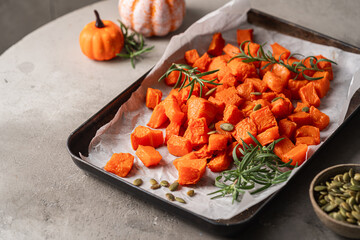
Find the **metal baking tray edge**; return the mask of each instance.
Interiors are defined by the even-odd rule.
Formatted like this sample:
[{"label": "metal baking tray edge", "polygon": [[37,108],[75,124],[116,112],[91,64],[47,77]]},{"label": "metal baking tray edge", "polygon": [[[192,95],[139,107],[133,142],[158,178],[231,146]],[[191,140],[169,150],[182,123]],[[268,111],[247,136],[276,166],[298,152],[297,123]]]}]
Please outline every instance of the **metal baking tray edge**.
[{"label": "metal baking tray edge", "polygon": [[[140,199],[150,202],[171,214],[174,214],[186,220],[190,220],[191,224],[201,227],[205,230],[219,235],[230,236],[238,232],[250,223],[255,221],[262,211],[271,201],[277,193],[272,194],[271,196],[229,220],[212,220],[197,214],[167,200],[159,197],[132,184],[107,172],[103,169],[81,159],[79,154],[80,152],[84,155],[88,155],[88,147],[91,140],[95,135],[96,131],[111,120],[115,115],[120,106],[128,100],[133,92],[137,89],[150,71],[150,70],[141,77],[99,111],[96,113],[70,134],[67,140],[67,148],[70,155],[75,164],[81,169],[95,176]],[[307,36],[311,36],[310,40],[317,39],[319,43],[325,43],[324,40],[330,40],[326,36],[318,34],[315,32],[309,32],[305,29],[294,24],[278,19],[255,10],[251,9],[248,13],[248,21],[253,24],[261,26],[264,18],[267,19],[266,23],[272,21],[280,24],[280,28],[287,27],[296,29],[297,33],[302,32],[307,32]],[[358,106],[356,109],[311,157],[308,161],[316,157],[326,146],[332,139],[336,137],[340,131],[360,113],[360,109]],[[348,51],[355,52],[360,52],[360,49],[350,47],[337,40],[332,39],[330,44]],[[278,29],[280,33],[283,30]],[[326,45],[329,45],[328,41]]]}]

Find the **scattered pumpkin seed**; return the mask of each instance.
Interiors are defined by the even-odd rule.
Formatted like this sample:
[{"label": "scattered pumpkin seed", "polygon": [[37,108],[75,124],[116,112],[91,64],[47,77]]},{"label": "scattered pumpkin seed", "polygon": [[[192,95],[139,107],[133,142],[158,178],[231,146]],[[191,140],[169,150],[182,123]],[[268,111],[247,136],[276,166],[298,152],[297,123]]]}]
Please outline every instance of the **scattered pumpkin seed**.
[{"label": "scattered pumpkin seed", "polygon": [[360,206],[358,205],[353,205],[353,208],[355,211],[360,213]]},{"label": "scattered pumpkin seed", "polygon": [[176,191],[178,189],[179,185],[180,184],[176,181],[170,185],[169,188],[170,191]]},{"label": "scattered pumpkin seed", "polygon": [[163,179],[160,183],[161,186],[165,187],[169,187],[169,185],[170,185],[168,181],[164,180]]},{"label": "scattered pumpkin seed", "polygon": [[151,178],[153,179],[150,179],[150,184],[153,185],[158,184],[158,183],[155,179]]},{"label": "scattered pumpkin seed", "polygon": [[233,131],[234,127],[235,126],[229,123],[224,123],[220,125],[220,127],[222,130],[230,132]]},{"label": "scattered pumpkin seed", "polygon": [[259,96],[263,94],[260,92],[252,92],[249,94]]},{"label": "scattered pumpkin seed", "polygon": [[274,102],[280,99],[285,99],[281,97],[277,97],[271,100],[273,101],[270,102]]},{"label": "scattered pumpkin seed", "polygon": [[349,171],[349,174],[350,178],[353,178],[355,173],[353,168],[352,167]]},{"label": "scattered pumpkin seed", "polygon": [[357,221],[356,220],[351,218],[347,218],[346,221],[352,224],[356,224]]},{"label": "scattered pumpkin seed", "polygon": [[309,111],[309,107],[306,106],[302,108],[302,112],[304,112],[308,113]]},{"label": "scattered pumpkin seed", "polygon": [[193,197],[195,195],[195,191],[193,190],[189,190],[187,193],[188,196]]},{"label": "scattered pumpkin seed", "polygon": [[345,221],[346,218],[341,215],[340,213],[336,212],[334,214],[334,219],[340,221]]},{"label": "scattered pumpkin seed", "polygon": [[360,173],[356,173],[354,176],[354,180],[359,181],[360,181]]},{"label": "scattered pumpkin seed", "polygon": [[330,202],[329,204],[328,202],[327,206],[326,204],[323,210],[327,212],[331,212],[333,210],[337,207],[337,204],[334,204]]},{"label": "scattered pumpkin seed", "polygon": [[153,184],[151,187],[151,189],[156,190],[154,189],[159,189],[161,187],[160,184]]},{"label": "scattered pumpkin seed", "polygon": [[360,213],[355,211],[352,211],[351,214],[358,220],[360,220]]},{"label": "scattered pumpkin seed", "polygon": [[143,181],[142,179],[138,178],[139,179],[135,179],[133,182],[133,183],[135,186],[139,186],[142,185]]},{"label": "scattered pumpkin seed", "polygon": [[340,205],[340,207],[344,209],[344,210],[348,212],[352,210],[351,209],[350,207],[346,202],[342,202]]},{"label": "scattered pumpkin seed", "polygon": [[360,191],[360,185],[353,185],[355,186],[350,186],[349,189],[353,191]]},{"label": "scattered pumpkin seed", "polygon": [[206,134],[210,135],[215,134],[217,131],[211,131]]},{"label": "scattered pumpkin seed", "polygon": [[174,195],[170,193],[166,193],[165,195],[168,200],[170,201],[174,201],[175,199]]},{"label": "scattered pumpkin seed", "polygon": [[209,96],[210,95],[214,92],[215,92],[217,88],[215,88],[217,87],[213,88],[206,92],[205,96]]},{"label": "scattered pumpkin seed", "polygon": [[315,186],[314,189],[314,190],[319,192],[327,189],[327,187],[325,186],[317,185],[319,186]]},{"label": "scattered pumpkin seed", "polygon": [[262,105],[260,104],[259,104],[255,105],[255,107],[253,109],[253,111],[257,111],[257,110],[261,109]]},{"label": "scattered pumpkin seed", "polygon": [[356,218],[349,212],[346,212],[346,216],[349,218],[354,219]]},{"label": "scattered pumpkin seed", "polygon": [[348,172],[347,172],[343,174],[343,177],[344,181],[348,183],[349,181],[350,183],[350,176]]},{"label": "scattered pumpkin seed", "polygon": [[181,203],[187,204],[185,203],[187,202],[183,199],[179,197],[175,197],[175,200]]}]

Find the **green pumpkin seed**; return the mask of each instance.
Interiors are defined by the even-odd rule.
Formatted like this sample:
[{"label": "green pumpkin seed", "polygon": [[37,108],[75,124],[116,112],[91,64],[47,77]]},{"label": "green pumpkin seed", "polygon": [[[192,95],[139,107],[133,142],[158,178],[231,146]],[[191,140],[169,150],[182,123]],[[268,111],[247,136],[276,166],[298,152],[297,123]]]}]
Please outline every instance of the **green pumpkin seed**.
[{"label": "green pumpkin seed", "polygon": [[360,181],[360,173],[355,173],[354,178],[356,181]]},{"label": "green pumpkin seed", "polygon": [[336,204],[340,204],[345,201],[338,197],[335,197],[335,200],[334,200]]},{"label": "green pumpkin seed", "polygon": [[193,197],[195,195],[195,191],[193,190],[189,190],[187,193],[188,196]]},{"label": "green pumpkin seed", "polygon": [[180,184],[176,181],[170,185],[169,188],[170,191],[176,191],[178,189],[179,185]]},{"label": "green pumpkin seed", "polygon": [[346,218],[341,215],[341,214],[337,212],[335,213],[334,214],[334,219],[340,221],[345,221]]},{"label": "green pumpkin seed", "polygon": [[253,109],[253,111],[257,111],[257,110],[261,109],[262,105],[260,104],[259,104],[255,105],[255,107]]},{"label": "green pumpkin seed", "polygon": [[343,202],[340,204],[340,208],[343,208],[345,211],[350,212],[351,210],[350,206],[345,202]]},{"label": "green pumpkin seed", "polygon": [[350,183],[354,186],[360,186],[360,182],[355,180],[354,178],[351,178]]},{"label": "green pumpkin seed", "polygon": [[309,107],[306,107],[306,106],[302,108],[302,112],[304,112],[308,113],[309,111]]},{"label": "green pumpkin seed", "polygon": [[352,211],[351,214],[358,220],[360,220],[360,213],[355,211]]},{"label": "green pumpkin seed", "polygon": [[346,212],[346,216],[349,218],[354,219],[356,218],[349,212]]},{"label": "green pumpkin seed", "polygon": [[353,197],[351,197],[346,200],[347,204],[351,207],[355,204],[355,198]]},{"label": "green pumpkin seed", "polygon": [[339,182],[343,182],[343,175],[341,174],[339,174],[335,176],[334,179],[334,180]]},{"label": "green pumpkin seed", "polygon": [[314,191],[317,191],[318,192],[326,190],[328,188],[325,186],[319,185],[314,187]]},{"label": "green pumpkin seed", "polygon": [[344,181],[348,183],[349,181],[350,183],[350,176],[348,172],[347,172],[343,174],[343,177]]},{"label": "green pumpkin seed", "polygon": [[159,189],[161,187],[160,184],[153,184],[150,188],[154,190]]},{"label": "green pumpkin seed", "polygon": [[327,195],[329,193],[325,191],[321,191],[320,194],[323,195]]},{"label": "green pumpkin seed", "polygon": [[187,204],[185,203],[187,202],[183,199],[179,197],[175,197],[175,200],[181,203]]},{"label": "green pumpkin seed", "polygon": [[338,208],[341,210],[339,211],[344,218],[348,217],[346,215],[346,211],[342,208]]},{"label": "green pumpkin seed", "polygon": [[270,102],[274,102],[280,99],[285,99],[281,97],[277,97],[275,98]]},{"label": "green pumpkin seed", "polygon": [[357,221],[355,219],[351,218],[347,218],[346,221],[352,224],[356,224]]},{"label": "green pumpkin seed", "polygon": [[335,197],[333,195],[329,194],[328,195],[328,196],[331,202],[334,202],[335,201]]},{"label": "green pumpkin seed", "polygon": [[357,193],[355,197],[356,202],[359,204],[360,202],[360,192],[357,192]]},{"label": "green pumpkin seed", "polygon": [[325,183],[328,188],[330,186],[330,182],[326,181]]},{"label": "green pumpkin seed", "polygon": [[344,185],[342,183],[337,181],[333,181],[330,185],[330,187],[331,189],[336,188],[342,187]]},{"label": "green pumpkin seed", "polygon": [[217,88],[215,88],[217,87],[213,88],[206,92],[205,96],[209,96],[210,95],[214,92],[215,92]]},{"label": "green pumpkin seed", "polygon": [[143,181],[142,179],[138,178],[139,179],[135,179],[133,182],[133,185],[138,186],[142,185]]},{"label": "green pumpkin seed", "polygon": [[166,193],[165,195],[168,200],[170,201],[174,201],[175,199],[174,195],[170,193]]},{"label": "green pumpkin seed", "polygon": [[158,183],[155,179],[151,178],[153,179],[150,179],[150,184],[153,185],[158,184]]},{"label": "green pumpkin seed", "polygon": [[230,132],[233,131],[234,127],[232,124],[228,123],[224,123],[220,125],[220,127],[222,130]]},{"label": "green pumpkin seed", "polygon": [[350,186],[349,189],[353,191],[360,191],[360,185],[353,185],[355,186]]},{"label": "green pumpkin seed", "polygon": [[335,209],[338,205],[336,204],[330,203],[326,205],[325,206],[323,210],[327,212],[330,212]]},{"label": "green pumpkin seed", "polygon": [[249,94],[259,96],[263,94],[260,92],[252,92]]},{"label": "green pumpkin seed", "polygon": [[330,200],[328,196],[326,195],[324,198],[325,201],[330,202]]},{"label": "green pumpkin seed", "polygon": [[211,131],[206,134],[211,135],[217,133],[217,131]]},{"label": "green pumpkin seed", "polygon": [[351,168],[348,173],[349,173],[350,178],[353,178],[355,173],[353,168]]},{"label": "green pumpkin seed", "polygon": [[170,185],[168,181],[164,180],[163,179],[160,183],[161,186],[165,187],[169,187],[169,185]]},{"label": "green pumpkin seed", "polygon": [[349,189],[350,185],[351,186],[353,185],[351,183],[347,183],[342,186],[344,189]]},{"label": "green pumpkin seed", "polygon": [[321,199],[319,202],[320,205],[324,205],[327,204],[326,200],[325,199]]},{"label": "green pumpkin seed", "polygon": [[358,205],[353,205],[353,208],[355,211],[360,213],[360,206]]}]

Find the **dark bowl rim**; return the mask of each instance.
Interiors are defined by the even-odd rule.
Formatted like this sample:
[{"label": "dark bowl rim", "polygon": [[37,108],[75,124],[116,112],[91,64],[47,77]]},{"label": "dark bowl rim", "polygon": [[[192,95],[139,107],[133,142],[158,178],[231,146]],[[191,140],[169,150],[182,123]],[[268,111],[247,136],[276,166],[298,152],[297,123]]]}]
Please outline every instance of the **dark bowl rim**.
[{"label": "dark bowl rim", "polygon": [[321,216],[327,219],[331,222],[338,225],[353,229],[360,230],[360,226],[355,225],[338,221],[332,218],[322,210],[315,200],[314,195],[314,190],[313,190],[315,183],[318,179],[329,171],[334,169],[346,167],[356,167],[360,168],[360,164],[351,163],[349,164],[340,164],[329,167],[323,170],[316,175],[313,179],[310,185],[309,192],[310,199],[315,212],[319,213]]}]

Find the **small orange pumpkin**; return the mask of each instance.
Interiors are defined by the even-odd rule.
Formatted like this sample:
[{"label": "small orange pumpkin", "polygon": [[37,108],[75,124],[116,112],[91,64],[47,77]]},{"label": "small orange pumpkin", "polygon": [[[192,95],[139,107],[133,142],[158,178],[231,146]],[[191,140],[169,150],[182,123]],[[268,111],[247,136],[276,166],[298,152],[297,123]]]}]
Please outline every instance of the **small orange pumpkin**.
[{"label": "small orange pumpkin", "polygon": [[79,40],[81,49],[84,54],[91,59],[101,61],[105,60],[109,60],[115,57],[118,52],[119,54],[124,45],[124,38],[122,33],[120,27],[111,21],[106,20],[102,21],[99,16],[98,11],[94,10],[96,16],[96,20],[86,25],[82,31],[81,31]]},{"label": "small orange pumpkin", "polygon": [[185,0],[119,0],[118,6],[121,20],[127,27],[140,33],[146,37],[155,36],[164,36],[170,32],[176,30],[182,23],[185,13]]}]

